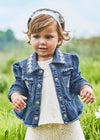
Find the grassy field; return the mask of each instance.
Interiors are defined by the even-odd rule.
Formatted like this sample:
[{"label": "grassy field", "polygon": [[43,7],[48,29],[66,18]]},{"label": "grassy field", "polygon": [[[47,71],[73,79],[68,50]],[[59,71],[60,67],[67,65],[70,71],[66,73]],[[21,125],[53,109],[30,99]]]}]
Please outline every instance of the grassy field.
[{"label": "grassy field", "polygon": [[[24,138],[26,130],[26,126],[23,126],[21,121],[17,119],[11,111],[13,108],[12,109],[12,104],[8,101],[7,94],[9,90],[9,88],[14,79],[11,68],[13,62],[17,60],[24,59],[24,57],[29,56],[30,53],[31,55],[31,49],[30,52],[27,52],[27,48],[21,57],[17,55],[19,54],[14,52],[10,53],[6,52],[4,53],[0,53],[0,59],[3,60],[0,64],[0,106],[0,140],[24,140]],[[88,80],[93,87],[96,99],[94,104],[90,105],[85,105],[84,111],[82,115],[80,120],[84,133],[86,140],[100,140],[100,118],[98,119],[96,119],[95,113],[100,105],[100,93],[99,95],[100,89],[100,71],[99,73],[100,67],[100,57],[97,55],[95,55],[91,58],[84,58],[84,55],[80,55],[80,53],[79,53],[81,61],[80,66],[80,68],[82,72],[82,76]],[[62,51],[64,51],[63,48]],[[6,54],[6,59],[5,57]],[[81,52],[81,49],[80,50]]]}]

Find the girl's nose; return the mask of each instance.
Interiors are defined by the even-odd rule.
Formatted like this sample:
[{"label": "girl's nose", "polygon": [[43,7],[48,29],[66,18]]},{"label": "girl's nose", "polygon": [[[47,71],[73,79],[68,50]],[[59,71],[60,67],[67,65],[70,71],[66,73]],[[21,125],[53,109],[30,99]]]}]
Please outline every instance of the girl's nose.
[{"label": "girl's nose", "polygon": [[45,44],[46,43],[44,38],[40,38],[40,44]]}]

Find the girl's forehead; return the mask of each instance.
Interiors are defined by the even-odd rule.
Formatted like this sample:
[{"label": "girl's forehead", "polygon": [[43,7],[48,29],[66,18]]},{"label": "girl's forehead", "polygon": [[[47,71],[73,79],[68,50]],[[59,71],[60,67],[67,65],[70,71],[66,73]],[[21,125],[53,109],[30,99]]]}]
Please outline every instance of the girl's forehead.
[{"label": "girl's forehead", "polygon": [[37,33],[49,33],[47,34],[57,33],[57,24],[55,23],[51,23],[51,24],[43,28],[43,30]]}]

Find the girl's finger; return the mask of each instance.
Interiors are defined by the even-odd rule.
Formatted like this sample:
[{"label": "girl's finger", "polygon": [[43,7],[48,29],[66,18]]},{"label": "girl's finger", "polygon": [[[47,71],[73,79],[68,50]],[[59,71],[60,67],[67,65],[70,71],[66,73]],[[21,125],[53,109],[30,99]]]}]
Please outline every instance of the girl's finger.
[{"label": "girl's finger", "polygon": [[17,96],[13,102],[20,104],[26,105],[24,104],[27,104],[23,101],[27,99],[27,97],[20,95],[18,96]]},{"label": "girl's finger", "polygon": [[19,108],[22,109],[26,108],[26,104],[23,100],[21,101],[17,101],[16,103]]},{"label": "girl's finger", "polygon": [[20,110],[21,109],[15,108],[13,109],[19,112]]},{"label": "girl's finger", "polygon": [[86,101],[86,104],[91,103],[93,103],[95,99],[93,95],[92,95],[88,96],[88,97]]},{"label": "girl's finger", "polygon": [[95,97],[93,96],[91,102],[90,100],[91,105],[95,100]]},{"label": "girl's finger", "polygon": [[17,105],[23,108],[24,107],[26,107],[26,103],[23,101],[17,101]]},{"label": "girl's finger", "polygon": [[13,106],[16,111],[20,111],[20,107],[15,103],[13,103]]},{"label": "girl's finger", "polygon": [[86,93],[83,91],[82,90],[80,95],[82,100],[83,99],[86,97]]},{"label": "girl's finger", "polygon": [[90,103],[91,99],[87,99],[85,103],[87,104]]},{"label": "girl's finger", "polygon": [[89,98],[90,94],[89,93],[84,91],[85,95],[86,96],[82,99],[84,99],[83,102],[84,104]]},{"label": "girl's finger", "polygon": [[89,99],[85,98],[84,98],[83,103],[87,103],[85,102]]},{"label": "girl's finger", "polygon": [[21,94],[21,98],[24,100],[27,100],[27,97],[26,97],[22,95]]},{"label": "girl's finger", "polygon": [[20,109],[24,109],[25,107],[26,106],[22,106],[22,105],[17,103],[13,103],[14,108],[15,110],[19,110],[20,112]]}]

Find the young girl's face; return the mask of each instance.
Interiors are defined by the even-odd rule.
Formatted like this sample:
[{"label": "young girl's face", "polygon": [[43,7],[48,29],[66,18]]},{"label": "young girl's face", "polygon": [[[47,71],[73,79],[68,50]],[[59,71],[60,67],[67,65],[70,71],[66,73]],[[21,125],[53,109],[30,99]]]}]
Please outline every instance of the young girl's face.
[{"label": "young girl's face", "polygon": [[36,52],[38,56],[38,61],[44,61],[49,59],[52,58],[56,47],[61,43],[62,39],[59,37],[58,36],[57,27],[57,23],[55,22],[53,23],[52,23],[45,28],[45,29],[38,33],[34,33],[29,36],[30,42],[33,48]]}]

